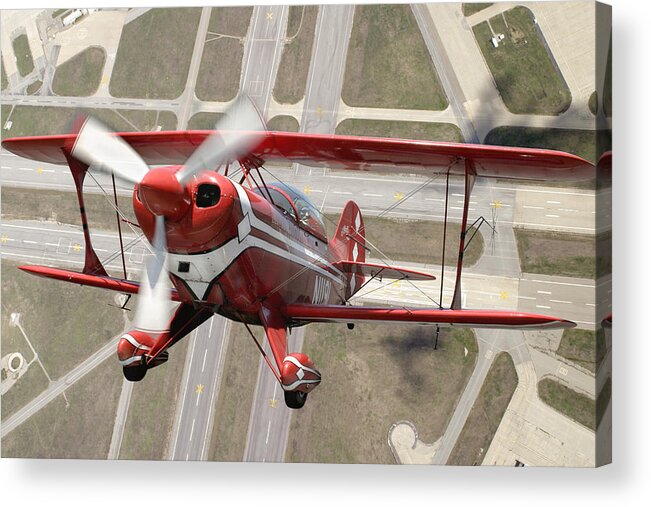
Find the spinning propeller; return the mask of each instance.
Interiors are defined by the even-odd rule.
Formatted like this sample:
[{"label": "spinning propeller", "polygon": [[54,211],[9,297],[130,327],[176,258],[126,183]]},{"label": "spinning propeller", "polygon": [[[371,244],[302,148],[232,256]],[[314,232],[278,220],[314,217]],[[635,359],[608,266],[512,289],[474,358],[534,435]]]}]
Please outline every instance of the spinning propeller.
[{"label": "spinning propeller", "polygon": [[213,170],[227,162],[241,158],[259,143],[266,129],[258,111],[247,96],[237,100],[215,127],[216,133],[210,135],[192,154],[181,168],[163,167],[150,169],[146,163],[132,147],[95,118],[89,117],[79,131],[71,153],[73,157],[100,171],[108,173],[138,186],[140,200],[155,217],[155,229],[153,241],[153,255],[149,257],[142,274],[134,323],[136,329],[151,334],[168,332],[170,303],[170,284],[167,265],[168,258],[165,223],[180,217],[191,204],[191,197],[185,186],[193,177],[206,170]]}]

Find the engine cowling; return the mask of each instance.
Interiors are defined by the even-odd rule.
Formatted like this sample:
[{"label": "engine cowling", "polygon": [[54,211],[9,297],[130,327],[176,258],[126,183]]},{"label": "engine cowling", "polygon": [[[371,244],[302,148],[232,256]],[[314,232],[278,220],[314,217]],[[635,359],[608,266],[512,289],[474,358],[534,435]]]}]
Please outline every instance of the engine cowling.
[{"label": "engine cowling", "polygon": [[[117,349],[117,354],[121,365],[126,368],[131,367],[135,367],[143,365],[147,355],[154,345],[157,339],[142,331],[133,330],[123,335],[119,341]],[[167,354],[159,354],[153,364],[148,365],[151,367],[161,364],[167,360]]]},{"label": "engine cowling", "polygon": [[306,393],[311,392],[321,381],[321,374],[315,367],[314,362],[306,354],[300,353],[293,353],[284,358],[281,370],[282,387],[286,391],[300,391]]}]

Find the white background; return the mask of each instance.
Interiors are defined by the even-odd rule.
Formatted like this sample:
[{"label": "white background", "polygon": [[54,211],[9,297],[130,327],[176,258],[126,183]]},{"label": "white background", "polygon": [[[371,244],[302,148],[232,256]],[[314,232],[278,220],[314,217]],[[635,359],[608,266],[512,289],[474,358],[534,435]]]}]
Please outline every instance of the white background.
[{"label": "white background", "polygon": [[[429,505],[524,505],[528,506],[605,505],[651,505],[651,478],[649,462],[650,400],[649,383],[651,334],[646,318],[651,311],[649,304],[649,232],[650,166],[647,151],[651,146],[649,123],[651,40],[650,1],[613,0],[614,164],[613,226],[614,364],[614,464],[598,469],[559,469],[412,467],[387,466],[137,462],[114,462],[62,460],[0,460],[0,504],[7,506],[14,502],[25,502],[29,505],[69,505],[162,504],[249,505],[255,502],[297,506],[317,504],[406,505],[412,501]],[[43,2],[0,2],[2,9],[47,7]],[[108,2],[83,2],[65,0],[56,6],[102,7]],[[171,2],[139,0],[141,5],[174,6]],[[355,407],[342,407],[342,416],[353,417]],[[302,3],[295,0],[278,0],[274,3]],[[269,0],[258,0],[254,3],[272,4]],[[141,423],[156,426],[155,420]],[[215,0],[205,0],[206,4],[216,4]],[[246,3],[238,0],[220,3]]]}]

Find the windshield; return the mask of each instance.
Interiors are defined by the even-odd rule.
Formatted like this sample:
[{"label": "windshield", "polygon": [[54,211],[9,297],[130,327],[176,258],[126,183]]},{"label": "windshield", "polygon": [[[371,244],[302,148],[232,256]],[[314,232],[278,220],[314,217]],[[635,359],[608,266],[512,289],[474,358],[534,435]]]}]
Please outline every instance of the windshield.
[{"label": "windshield", "polygon": [[[299,225],[312,233],[325,239],[326,236],[322,213],[318,210],[306,195],[295,188],[280,182],[274,182],[267,185],[273,203],[287,214],[291,215],[299,224]],[[255,192],[268,199],[267,192],[260,188],[256,188]]]}]

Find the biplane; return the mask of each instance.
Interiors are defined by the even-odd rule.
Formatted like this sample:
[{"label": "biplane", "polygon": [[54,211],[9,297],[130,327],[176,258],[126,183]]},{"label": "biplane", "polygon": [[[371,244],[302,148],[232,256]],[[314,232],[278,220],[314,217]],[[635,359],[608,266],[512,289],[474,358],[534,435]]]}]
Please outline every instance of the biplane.
[{"label": "biplane", "polygon": [[[510,311],[465,309],[461,304],[461,277],[468,219],[468,202],[475,178],[484,177],[535,180],[574,180],[594,177],[594,166],[577,156],[555,151],[494,146],[266,131],[257,111],[248,99],[239,99],[212,131],[139,132],[113,133],[91,117],[71,134],[7,139],[2,147],[20,156],[51,163],[69,165],[76,187],[85,242],[85,262],[81,273],[49,266],[20,266],[22,270],[35,275],[138,296],[132,330],[120,337],[117,354],[127,380],[140,381],[149,369],[166,362],[171,347],[216,313],[249,326],[263,326],[272,359],[251,333],[274,376],[281,385],[289,408],[302,408],[309,393],[321,382],[321,375],[308,355],[287,350],[287,330],[311,323],[330,322],[348,324],[378,322],[515,329],[555,329],[575,326],[574,322],[550,316]],[[285,183],[266,181],[262,170],[271,161],[351,170],[405,172],[463,177],[465,192],[454,293],[450,305],[429,308],[411,307],[352,306],[349,300],[369,281],[378,278],[418,281],[435,279],[434,275],[379,263],[367,263],[364,219],[356,202],[346,203],[333,236],[328,238],[321,213],[305,194]],[[93,248],[84,206],[83,183],[89,167],[109,173],[133,185],[133,207],[137,221],[152,250],[139,281],[109,275]],[[172,302],[178,303],[172,315]]]}]

